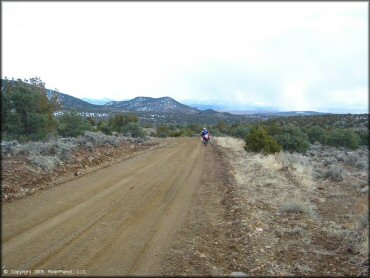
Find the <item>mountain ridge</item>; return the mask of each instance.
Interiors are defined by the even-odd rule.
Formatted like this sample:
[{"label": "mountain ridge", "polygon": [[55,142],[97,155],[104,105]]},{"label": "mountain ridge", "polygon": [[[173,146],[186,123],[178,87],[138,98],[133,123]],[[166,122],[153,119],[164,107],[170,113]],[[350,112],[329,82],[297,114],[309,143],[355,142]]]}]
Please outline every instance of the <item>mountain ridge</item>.
[{"label": "mountain ridge", "polygon": [[113,101],[108,103],[103,106],[109,108],[121,109],[125,111],[146,112],[160,112],[167,113],[171,112],[175,113],[194,114],[200,112],[201,110],[188,106],[179,102],[168,96],[156,98],[140,96],[133,99],[125,101]]},{"label": "mountain ridge", "polygon": [[[272,117],[287,116],[328,114],[330,113],[324,113],[312,111],[290,111],[286,112],[270,111],[255,111],[248,113],[234,113],[227,111],[217,111],[210,106],[208,109],[201,110],[179,102],[168,96],[161,97],[157,98],[141,96],[136,97],[130,100],[112,101],[101,105],[97,104],[93,104],[65,93],[57,92],[50,89],[45,89],[49,98],[57,93],[63,106],[62,111],[76,110],[80,112],[91,113],[99,118],[103,114],[106,116],[113,113],[136,113],[142,121],[162,123],[161,122],[175,123],[196,122],[202,121],[212,123],[222,120],[229,122],[251,121],[251,119],[266,119]],[[22,82],[24,81],[6,80],[1,79],[2,87],[6,86],[8,82]]]}]

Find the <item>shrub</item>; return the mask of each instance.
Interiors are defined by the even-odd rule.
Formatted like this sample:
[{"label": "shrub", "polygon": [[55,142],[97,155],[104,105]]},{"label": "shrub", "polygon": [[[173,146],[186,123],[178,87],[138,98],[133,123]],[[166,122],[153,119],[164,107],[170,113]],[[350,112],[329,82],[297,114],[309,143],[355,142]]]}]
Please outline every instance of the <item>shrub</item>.
[{"label": "shrub", "polygon": [[34,84],[28,84],[21,81],[14,81],[2,80],[2,132],[6,134],[9,138],[15,138],[21,141],[36,140],[46,139],[47,133],[53,130],[55,125],[53,114],[58,108],[57,98],[51,97],[53,98],[48,99],[47,92],[42,81],[38,78],[32,78]]},{"label": "shrub", "polygon": [[336,163],[337,161],[338,160],[332,157],[326,157],[323,161],[323,165],[326,166],[328,166]]},{"label": "shrub", "polygon": [[91,126],[88,120],[83,119],[81,115],[80,115],[76,112],[67,112],[62,115],[59,119],[58,133],[62,136],[65,137],[76,137],[83,134],[85,130],[90,130]]},{"label": "shrub", "polygon": [[310,164],[310,160],[306,157],[303,156],[296,153],[280,152],[278,156],[278,158],[281,162],[283,167],[285,168],[288,167],[292,167],[303,166],[308,167]]},{"label": "shrub", "polygon": [[350,152],[352,153],[348,153],[344,158],[344,161],[345,163],[355,167],[358,165],[360,158],[358,154],[356,153]]},{"label": "shrub", "polygon": [[343,168],[338,165],[332,165],[329,167],[329,171],[328,169],[325,174],[325,178],[328,178],[333,181],[343,181],[344,177],[343,176]]},{"label": "shrub", "polygon": [[145,137],[145,133],[142,127],[137,124],[138,123],[130,122],[122,129],[122,133],[127,136],[130,136],[136,138],[143,138]]},{"label": "shrub", "polygon": [[243,126],[239,126],[237,127],[232,131],[231,135],[238,138],[244,138],[248,135],[249,131],[250,131],[248,127]]},{"label": "shrub", "polygon": [[130,123],[137,123],[138,121],[138,117],[130,114],[126,115],[122,113],[119,113],[115,115],[110,117],[108,121],[108,125],[109,125],[112,131],[121,132],[122,132],[123,128]]},{"label": "shrub", "polygon": [[287,125],[282,127],[281,132],[281,133],[275,135],[274,137],[278,143],[278,144],[282,146],[283,149],[292,152],[296,152],[305,153],[309,147],[309,142],[306,134],[302,132],[300,128],[295,126],[291,124],[287,124]]},{"label": "shrub", "polygon": [[112,134],[112,127],[106,122],[108,121],[100,121],[97,126],[97,131],[99,131],[103,132],[103,133],[108,135]]},{"label": "shrub", "polygon": [[368,130],[364,130],[360,132],[358,132],[358,133],[360,140],[360,144],[363,145],[368,146],[369,144],[369,132]]},{"label": "shrub", "polygon": [[31,155],[28,159],[31,164],[45,171],[51,171],[61,164],[61,162],[58,157],[54,156],[49,156],[35,155]]},{"label": "shrub", "polygon": [[186,127],[182,129],[181,134],[182,137],[191,137],[193,134],[193,132],[190,128]]},{"label": "shrub", "polygon": [[156,132],[158,137],[164,138],[170,136],[170,132],[171,132],[169,127],[167,126],[162,125],[158,127]]},{"label": "shrub", "polygon": [[1,144],[1,153],[3,156],[6,155],[12,155],[14,150],[14,147],[19,145],[18,141],[14,140],[15,141],[2,141]]},{"label": "shrub", "polygon": [[273,137],[270,136],[264,128],[260,127],[254,127],[246,137],[245,140],[245,145],[244,149],[249,152],[261,152],[265,154],[274,153],[279,152],[281,149],[277,142],[275,141]]},{"label": "shrub", "polygon": [[79,144],[86,145],[89,147],[89,143],[96,147],[102,146],[106,144],[109,144],[114,146],[118,146],[120,141],[123,139],[116,136],[106,135],[101,132],[96,132],[86,131],[84,135],[78,138]]},{"label": "shrub", "polygon": [[296,213],[306,214],[310,215],[314,215],[315,214],[313,209],[311,205],[301,200],[297,199],[293,199],[287,201],[281,205],[280,210],[281,212]]},{"label": "shrub", "polygon": [[331,146],[338,147],[347,147],[353,149],[355,149],[359,148],[360,138],[356,133],[351,130],[345,129],[334,129],[330,131],[329,131],[327,136],[326,143]]},{"label": "shrub", "polygon": [[94,145],[90,142],[88,142],[85,144],[87,148],[91,153],[94,149]]},{"label": "shrub", "polygon": [[319,126],[315,126],[317,125],[309,127],[306,129],[306,133],[310,142],[313,143],[318,142],[323,144],[324,143],[326,138],[325,136],[326,134],[324,129]]}]

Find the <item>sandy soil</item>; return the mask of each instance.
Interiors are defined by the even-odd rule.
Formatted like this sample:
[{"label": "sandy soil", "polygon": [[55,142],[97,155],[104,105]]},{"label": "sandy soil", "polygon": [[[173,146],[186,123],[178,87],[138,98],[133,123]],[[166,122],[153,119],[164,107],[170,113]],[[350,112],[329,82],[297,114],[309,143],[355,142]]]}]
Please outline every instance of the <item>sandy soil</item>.
[{"label": "sandy soil", "polygon": [[201,185],[200,178],[204,164],[204,149],[196,138],[171,140],[163,147],[151,150],[111,166],[77,178],[62,185],[38,192],[26,198],[4,204],[3,209],[2,250],[2,270],[42,270],[49,275],[48,270],[71,270],[75,276],[82,273],[89,275],[140,275],[161,273],[160,266],[170,243],[189,210],[193,195]]}]

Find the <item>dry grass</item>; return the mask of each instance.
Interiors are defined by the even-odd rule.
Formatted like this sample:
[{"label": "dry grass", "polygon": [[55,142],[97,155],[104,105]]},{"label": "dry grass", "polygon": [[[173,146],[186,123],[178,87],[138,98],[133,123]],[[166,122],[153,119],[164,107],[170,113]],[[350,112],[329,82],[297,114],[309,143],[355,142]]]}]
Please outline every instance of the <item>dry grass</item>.
[{"label": "dry grass", "polygon": [[[294,275],[342,275],[346,276],[367,273],[364,269],[369,250],[368,245],[368,224],[367,209],[361,214],[347,216],[350,209],[352,212],[351,204],[362,195],[356,195],[359,190],[350,186],[352,180],[356,175],[362,179],[355,182],[363,181],[367,176],[362,167],[355,166],[357,155],[350,156],[352,160],[343,162],[346,155],[346,150],[326,147],[316,144],[311,147],[308,157],[295,153],[291,154],[283,152],[266,156],[258,154],[247,153],[243,148],[243,140],[225,137],[215,139],[217,144],[226,149],[225,154],[233,167],[240,197],[243,201],[248,225],[245,233],[253,234],[257,227],[263,227],[263,234],[255,240],[252,235],[250,238],[248,261],[258,260],[259,265],[265,265],[266,269],[252,275],[274,275],[280,273]],[[368,156],[368,150],[361,149],[356,152],[361,162]],[[260,251],[266,245],[275,247],[267,254]],[[346,241],[352,247],[347,250]],[[337,217],[342,214],[348,217]]]},{"label": "dry grass", "polygon": [[281,212],[294,213],[299,213],[306,214],[312,216],[316,215],[315,214],[313,205],[305,201],[298,199],[289,199],[291,200],[287,200],[281,204],[280,209]]},{"label": "dry grass", "polygon": [[238,139],[230,137],[217,137],[215,138],[214,139],[215,143],[216,143],[223,147],[223,148],[227,148],[237,152],[238,151],[242,151],[244,150],[243,145],[244,147],[244,142],[242,139]]},{"label": "dry grass", "polygon": [[16,141],[7,142],[5,141],[2,142],[2,155],[7,158],[18,156],[18,155],[25,156],[30,164],[44,171],[49,172],[53,170],[63,163],[73,163],[73,152],[80,148],[85,148],[91,152],[92,152],[98,147],[109,145],[116,147],[122,144],[141,144],[145,142],[145,140],[140,138],[130,138],[119,135],[106,135],[100,132],[96,132],[86,131],[84,135],[76,138],[54,138],[44,142],[31,142],[20,144]]}]

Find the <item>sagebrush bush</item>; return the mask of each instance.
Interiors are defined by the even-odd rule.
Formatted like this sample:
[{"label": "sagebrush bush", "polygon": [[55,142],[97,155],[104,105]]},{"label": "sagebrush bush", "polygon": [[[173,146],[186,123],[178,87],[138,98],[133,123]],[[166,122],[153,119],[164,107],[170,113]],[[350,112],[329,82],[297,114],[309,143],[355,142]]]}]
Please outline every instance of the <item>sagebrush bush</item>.
[{"label": "sagebrush bush", "polygon": [[311,215],[314,215],[315,213],[312,205],[307,203],[302,200],[298,199],[290,199],[292,200],[288,200],[282,204],[281,203],[280,210],[281,212],[294,213],[299,213]]},{"label": "sagebrush bush", "polygon": [[299,227],[294,227],[292,228],[282,228],[279,232],[280,235],[286,235],[284,234],[291,235],[296,235],[301,236],[305,233],[304,232],[303,228]]},{"label": "sagebrush bush", "polygon": [[328,170],[327,170],[325,174],[325,178],[328,178],[333,181],[342,181],[344,180],[343,171],[342,167],[338,165],[331,165]]},{"label": "sagebrush bush", "polygon": [[2,141],[1,144],[1,153],[3,156],[8,155],[12,155],[14,152],[15,147],[20,145],[19,144],[18,141],[15,140],[11,141]]},{"label": "sagebrush bush", "polygon": [[28,159],[31,164],[45,171],[51,171],[53,170],[61,164],[61,162],[58,157],[54,156],[35,155],[31,155]]},{"label": "sagebrush bush", "polygon": [[359,154],[352,152],[348,153],[344,158],[344,161],[345,163],[355,167],[357,166],[360,160],[360,158]]},{"label": "sagebrush bush", "polygon": [[272,136],[268,135],[267,131],[264,128],[260,127],[254,127],[245,138],[245,144],[244,149],[249,152],[261,152],[265,154],[269,154],[278,152],[282,149],[281,148],[277,142],[276,142]]},{"label": "sagebrush bush", "polygon": [[83,136],[77,138],[80,145],[87,145],[85,144],[90,143],[95,147],[104,146],[102,145],[109,144],[114,146],[118,146],[121,140],[122,142],[123,138],[117,137],[118,136],[107,135],[101,132],[96,132],[86,131]]},{"label": "sagebrush bush", "polygon": [[333,164],[336,164],[337,163],[337,159],[336,159],[333,157],[326,157],[322,162],[324,166],[329,166]]},{"label": "sagebrush bush", "polygon": [[280,152],[278,156],[278,158],[281,162],[283,167],[292,167],[300,165],[306,167],[308,167],[310,164],[310,159],[297,153],[281,152]]},{"label": "sagebrush bush", "polygon": [[91,152],[95,149],[93,144],[90,142],[88,142],[84,145],[86,145],[87,149]]}]

